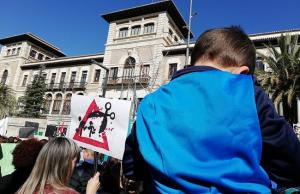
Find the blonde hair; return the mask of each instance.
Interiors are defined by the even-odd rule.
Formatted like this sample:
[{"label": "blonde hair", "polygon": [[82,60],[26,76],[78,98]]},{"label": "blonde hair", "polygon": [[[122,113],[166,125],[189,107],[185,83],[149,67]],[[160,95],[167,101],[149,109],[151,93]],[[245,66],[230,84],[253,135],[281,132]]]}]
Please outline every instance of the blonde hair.
[{"label": "blonde hair", "polygon": [[17,194],[27,194],[35,192],[39,194],[43,194],[46,184],[51,185],[53,191],[57,192],[62,191],[68,189],[67,185],[70,178],[72,174],[72,162],[78,155],[80,151],[79,148],[74,141],[63,137],[58,137],[51,140],[43,147],[38,156],[36,162],[32,171],[30,175],[26,181],[18,191]]}]

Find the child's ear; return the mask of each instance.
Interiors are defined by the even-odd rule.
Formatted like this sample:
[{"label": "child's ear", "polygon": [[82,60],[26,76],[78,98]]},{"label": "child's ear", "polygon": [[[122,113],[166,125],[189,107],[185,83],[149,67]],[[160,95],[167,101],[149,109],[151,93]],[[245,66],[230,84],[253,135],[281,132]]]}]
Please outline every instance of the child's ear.
[{"label": "child's ear", "polygon": [[250,69],[246,66],[242,66],[235,68],[232,73],[237,74],[248,74],[249,70]]}]

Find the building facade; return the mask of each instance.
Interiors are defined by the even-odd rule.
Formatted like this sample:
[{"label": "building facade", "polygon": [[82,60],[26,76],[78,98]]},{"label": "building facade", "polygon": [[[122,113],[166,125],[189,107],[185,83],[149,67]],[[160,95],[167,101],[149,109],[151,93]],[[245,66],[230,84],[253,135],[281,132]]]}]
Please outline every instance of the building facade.
[{"label": "building facade", "polygon": [[[70,102],[73,94],[98,96],[102,94],[106,72],[98,64],[103,65],[109,69],[106,88],[106,97],[133,100],[136,107],[138,102],[146,95],[169,81],[173,74],[178,70],[184,68],[185,64],[186,41],[188,34],[187,25],[180,13],[172,1],[162,1],[102,15],[103,19],[108,22],[109,28],[104,53],[68,57],[56,47],[36,36],[30,33],[18,35],[0,39],[1,48],[0,61],[0,73],[1,83],[9,86],[15,93],[17,99],[22,98],[27,86],[39,72],[40,68],[44,67],[43,74],[46,78],[47,90],[45,97],[45,109],[44,113],[47,117],[46,124],[59,124],[62,120],[67,127],[70,123]],[[300,29],[276,32],[255,34],[249,35],[256,47],[258,52],[266,53],[265,43],[275,41],[282,34],[300,34]],[[264,64],[257,62],[258,68],[266,70],[268,68]],[[300,122],[300,102],[298,102],[298,122]],[[193,49],[194,44],[191,44],[189,49]]]}]

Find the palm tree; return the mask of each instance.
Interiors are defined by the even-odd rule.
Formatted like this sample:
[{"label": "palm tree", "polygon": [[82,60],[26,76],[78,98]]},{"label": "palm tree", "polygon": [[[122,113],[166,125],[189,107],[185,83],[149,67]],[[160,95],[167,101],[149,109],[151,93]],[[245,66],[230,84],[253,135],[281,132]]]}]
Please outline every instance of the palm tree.
[{"label": "palm tree", "polygon": [[298,36],[282,35],[278,40],[278,49],[271,45],[265,45],[269,53],[265,54],[257,53],[262,59],[263,63],[266,63],[269,67],[268,71],[261,72],[257,72],[258,80],[267,93],[271,94],[273,102],[277,107],[281,101],[283,105],[283,113],[287,120],[291,123],[297,123],[297,103],[296,99],[300,97],[300,48],[298,44]]},{"label": "palm tree", "polygon": [[14,113],[16,106],[16,101],[12,91],[7,85],[1,84],[0,85],[0,119],[8,115],[10,115]]}]

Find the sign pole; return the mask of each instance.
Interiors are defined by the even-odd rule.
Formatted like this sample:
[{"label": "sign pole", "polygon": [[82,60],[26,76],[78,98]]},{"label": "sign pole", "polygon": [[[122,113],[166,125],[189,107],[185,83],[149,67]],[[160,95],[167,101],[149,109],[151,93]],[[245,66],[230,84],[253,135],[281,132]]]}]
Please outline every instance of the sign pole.
[{"label": "sign pole", "polygon": [[[101,97],[103,97],[104,98],[106,94],[107,82],[108,81],[109,69],[103,65],[104,64],[98,62],[94,60],[91,60],[92,63],[97,65],[106,71],[106,72],[103,84],[102,85],[102,93]],[[98,152],[94,151],[94,169],[95,173],[97,172],[98,160]]]}]

